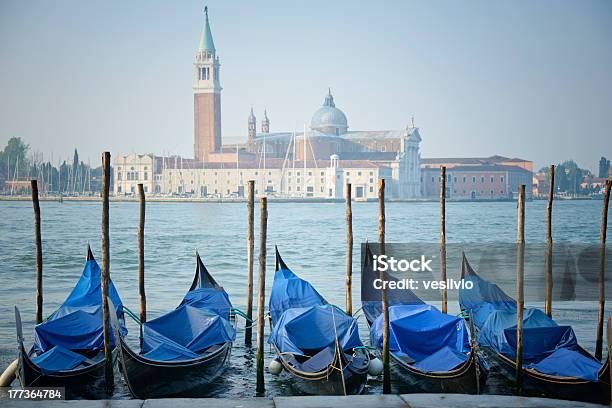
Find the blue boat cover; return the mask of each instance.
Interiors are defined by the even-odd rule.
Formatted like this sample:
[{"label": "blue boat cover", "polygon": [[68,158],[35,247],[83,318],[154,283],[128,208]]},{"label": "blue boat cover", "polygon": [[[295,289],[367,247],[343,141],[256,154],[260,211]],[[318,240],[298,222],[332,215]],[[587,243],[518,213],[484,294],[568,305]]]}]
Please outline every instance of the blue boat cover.
[{"label": "blue boat cover", "polygon": [[300,308],[290,308],[284,312],[273,327],[268,342],[275,345],[280,352],[285,352],[297,355],[313,356],[323,349],[330,347],[335,347],[336,335],[341,348],[346,351],[362,345],[359,337],[357,320],[346,314],[332,305],[324,304]]},{"label": "blue boat cover", "polygon": [[216,344],[222,344],[235,340],[235,329],[227,319],[218,314],[212,309],[196,307],[185,303],[174,310],[144,324],[142,347],[142,352],[145,357],[153,359],[166,361],[192,359],[209,347]]},{"label": "blue boat cover", "polygon": [[141,354],[148,359],[163,361],[170,361],[191,360],[201,357],[203,352],[211,346],[234,341],[236,334],[235,329],[229,320],[232,306],[227,293],[215,281],[206,269],[198,254],[195,280],[177,308],[157,318],[143,324],[143,334],[141,346]]},{"label": "blue boat cover", "polygon": [[318,371],[314,366],[327,366],[335,354],[336,339],[343,350],[347,351],[362,345],[359,337],[357,320],[336,307],[329,304],[314,288],[310,283],[300,278],[291,271],[282,260],[277,251],[277,268],[270,297],[269,306],[273,326],[268,340],[268,344],[274,344],[280,352],[312,357],[310,362],[305,362],[304,370]]},{"label": "blue boat cover", "polygon": [[[100,277],[100,269],[95,259],[89,259],[86,263],[79,281],[63,304],[43,323],[36,326],[35,331],[34,349],[39,355],[56,346],[60,346],[69,350],[98,350],[103,348],[102,295]],[[111,280],[109,286],[109,295],[116,308],[118,318],[122,313],[122,302]],[[119,319],[123,336],[128,333],[122,319]],[[111,331],[111,340],[114,345],[114,336]]]},{"label": "blue boat cover", "polygon": [[269,308],[273,325],[276,325],[283,313],[287,310],[293,308],[303,308],[311,306],[318,306],[327,304],[327,302],[314,288],[310,283],[300,278],[287,268],[281,268],[275,272],[274,280],[269,302]]},{"label": "blue boat cover", "polygon": [[232,306],[227,293],[223,290],[208,287],[206,288],[198,288],[187,292],[180,305],[190,305],[196,308],[205,308],[210,310],[226,319],[229,319]]},{"label": "blue boat cover", "polygon": [[[413,366],[422,371],[431,372],[450,371],[468,359],[468,353],[470,352],[469,335],[462,318],[457,317],[442,313],[436,307],[426,304],[414,305],[393,305],[389,307],[389,327],[390,339],[389,344],[390,352],[401,358],[405,356],[410,361],[414,361]],[[382,350],[382,314],[374,322],[371,327],[370,333],[372,344]]]},{"label": "blue boat cover", "polygon": [[32,359],[32,360],[41,370],[43,374],[47,375],[64,370],[70,370],[80,365],[84,361],[86,360],[86,357],[80,354],[71,351],[61,346],[55,346],[42,354]]},{"label": "blue boat cover", "polygon": [[[575,334],[570,326],[561,326],[538,309],[528,308],[523,311],[523,366],[547,374],[596,381],[602,364],[593,358],[580,353]],[[473,289],[461,288],[459,298],[462,309],[469,311],[479,332],[478,342],[511,359],[516,359],[516,302],[503,292],[497,285],[491,284],[474,273],[464,258],[464,268],[468,268],[469,273],[464,276],[464,280],[473,282]]]}]

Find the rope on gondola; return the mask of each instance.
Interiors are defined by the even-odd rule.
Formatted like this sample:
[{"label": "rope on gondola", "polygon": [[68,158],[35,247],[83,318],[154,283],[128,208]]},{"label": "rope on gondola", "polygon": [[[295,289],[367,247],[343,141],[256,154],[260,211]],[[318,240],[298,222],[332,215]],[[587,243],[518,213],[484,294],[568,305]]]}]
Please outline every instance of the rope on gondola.
[{"label": "rope on gondola", "polygon": [[237,315],[241,316],[242,317],[247,321],[253,325],[254,321],[248,317],[246,313],[245,313],[239,309],[235,308],[233,308],[232,307],[231,312],[234,316]]},{"label": "rope on gondola", "polygon": [[344,376],[344,371],[342,365],[342,355],[343,351],[340,347],[336,326],[335,319],[335,314],[333,308],[332,311],[332,318],[334,330],[335,339],[336,347],[336,351],[338,354],[338,362],[340,366],[340,373],[342,381],[343,391],[344,395],[347,396],[346,387]]},{"label": "rope on gondola", "polygon": [[123,306],[123,311],[127,313],[127,315],[133,319],[136,323],[140,325],[142,324],[140,320],[137,315],[124,305]]}]

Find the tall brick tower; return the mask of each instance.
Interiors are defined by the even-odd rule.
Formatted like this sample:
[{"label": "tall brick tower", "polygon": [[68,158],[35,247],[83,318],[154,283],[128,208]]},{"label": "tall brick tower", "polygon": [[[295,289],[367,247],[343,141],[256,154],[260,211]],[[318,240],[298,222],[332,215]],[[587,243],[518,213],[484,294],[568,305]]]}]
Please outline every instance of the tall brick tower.
[{"label": "tall brick tower", "polygon": [[210,27],[207,7],[205,7],[205,20],[199,44],[194,61],[194,154],[195,159],[201,161],[207,161],[210,152],[219,152],[222,146],[221,131],[221,114],[220,95],[222,89],[220,85],[220,64],[216,52]]}]

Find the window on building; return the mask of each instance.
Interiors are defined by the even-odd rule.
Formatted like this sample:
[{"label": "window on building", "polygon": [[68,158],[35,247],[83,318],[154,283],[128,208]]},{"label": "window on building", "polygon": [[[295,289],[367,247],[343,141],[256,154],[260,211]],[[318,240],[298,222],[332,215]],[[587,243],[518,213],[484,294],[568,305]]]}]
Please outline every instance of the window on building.
[{"label": "window on building", "polygon": [[312,186],[307,186],[307,192],[312,192],[314,191],[314,187]]},{"label": "window on building", "polygon": [[119,185],[117,190],[119,194],[120,193],[122,192],[122,187]]},{"label": "window on building", "polygon": [[476,181],[476,177],[472,177],[472,183],[475,183]]},{"label": "window on building", "polygon": [[372,178],[370,178],[369,181],[369,183],[374,183],[374,179]]},{"label": "window on building", "polygon": [[291,176],[292,174],[291,170],[290,172],[289,170],[288,175]]},{"label": "window on building", "polygon": [[321,171],[321,176],[324,176],[324,171]]},{"label": "window on building", "polygon": [[148,180],[148,172],[145,171],[144,174],[144,180]]},{"label": "window on building", "polygon": [[312,172],[310,170],[308,173],[308,176],[312,176]]},{"label": "window on building", "polygon": [[494,181],[494,177],[490,177],[490,183],[493,183]]},{"label": "window on building", "polygon": [[466,181],[466,177],[465,178],[464,176],[462,180],[464,184]]},{"label": "window on building", "polygon": [[504,177],[502,176],[501,175],[500,179],[503,184],[504,181]]},{"label": "window on building", "polygon": [[288,191],[292,191],[292,187],[290,185],[288,188]]},{"label": "window on building", "polygon": [[117,178],[118,180],[122,180],[122,173],[120,172],[117,173]]},{"label": "window on building", "polygon": [[300,191],[300,186],[297,186],[296,190],[299,191]]},{"label": "window on building", "polygon": [[456,178],[455,176],[453,180],[455,184],[457,181],[457,177]]},{"label": "window on building", "polygon": [[300,178],[298,178],[297,181],[297,183],[300,183]]},{"label": "window on building", "polygon": [[350,176],[350,172],[346,172],[346,175],[347,177]]},{"label": "window on building", "polygon": [[438,178],[438,182],[441,182],[441,178],[440,175]]},{"label": "window on building", "polygon": [[324,192],[324,188],[322,185],[320,188],[320,192],[323,193]]},{"label": "window on building", "polygon": [[324,178],[321,178],[320,181],[323,185],[324,182]]},{"label": "window on building", "polygon": [[[271,172],[268,172],[268,175],[271,176]],[[229,176],[229,173],[228,174]]]},{"label": "window on building", "polygon": [[296,172],[296,175],[299,176],[300,176],[300,171]]},{"label": "window on building", "polygon": [[145,193],[148,192],[148,187],[146,186],[144,186],[144,191]]},{"label": "window on building", "polygon": [[135,192],[135,187],[133,186],[132,185],[130,190],[132,194],[133,193]]},{"label": "window on building", "polygon": [[481,176],[481,180],[480,178],[481,183],[484,183],[484,176]]},{"label": "window on building", "polygon": [[369,174],[371,176],[373,176],[374,172],[373,174],[373,171],[370,171]]},{"label": "window on building", "polygon": [[357,175],[360,176],[362,175],[362,172],[359,171]]},{"label": "window on building", "polygon": [[435,177],[433,176],[432,175],[431,180],[432,183],[435,182]]}]

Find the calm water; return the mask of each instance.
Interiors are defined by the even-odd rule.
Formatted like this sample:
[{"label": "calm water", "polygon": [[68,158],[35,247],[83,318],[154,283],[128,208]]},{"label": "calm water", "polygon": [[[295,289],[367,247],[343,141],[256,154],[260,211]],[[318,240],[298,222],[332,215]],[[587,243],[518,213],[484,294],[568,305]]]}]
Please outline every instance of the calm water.
[{"label": "calm water", "polygon": [[[147,208],[146,231],[146,286],[148,317],[152,318],[175,307],[190,285],[195,268],[194,250],[198,249],[209,270],[228,292],[235,306],[244,310],[246,302],[246,203],[148,203]],[[273,245],[278,245],[284,259],[293,270],[308,280],[332,303],[344,306],[344,267],[345,243],[344,204],[272,203],[268,207],[268,263],[266,281],[268,295],[270,290],[274,271]],[[28,202],[0,202],[0,370],[16,357],[13,305],[21,308],[27,342],[31,345],[35,300],[35,255],[32,205]],[[44,316],[49,315],[65,298],[81,274],[88,240],[97,258],[100,254],[100,231],[101,207],[99,203],[69,202],[41,202],[44,267]],[[516,238],[516,203],[497,202],[493,203],[447,203],[447,238],[449,242],[513,242]],[[138,207],[137,203],[111,203],[111,276],[126,306],[137,312],[137,239]],[[387,242],[434,242],[438,240],[439,208],[437,203],[387,203]],[[597,243],[602,201],[564,201],[555,203],[553,233],[555,242]],[[254,351],[243,346],[244,320],[238,319],[239,330],[228,371],[216,391],[216,396],[251,396],[255,394]],[[582,345],[593,351],[596,320],[596,303],[555,304],[555,318],[561,322],[572,324]],[[357,243],[377,240],[377,203],[354,203],[353,210],[355,243],[354,308],[359,306],[359,251]],[[526,236],[527,242],[543,242],[545,237],[545,201],[527,202]],[[289,395],[294,392],[285,379],[267,376],[268,395]],[[509,393],[504,381],[493,373],[486,392]],[[382,386],[376,380],[371,380],[367,392],[380,393]],[[137,326],[130,321],[128,325],[131,339],[137,339]],[[129,397],[124,387],[117,386],[117,398]],[[368,341],[363,320],[361,324],[362,340]],[[458,306],[452,303],[450,312],[457,313]],[[458,270],[449,270],[449,277],[458,275]],[[266,355],[266,364],[272,356]]]}]

